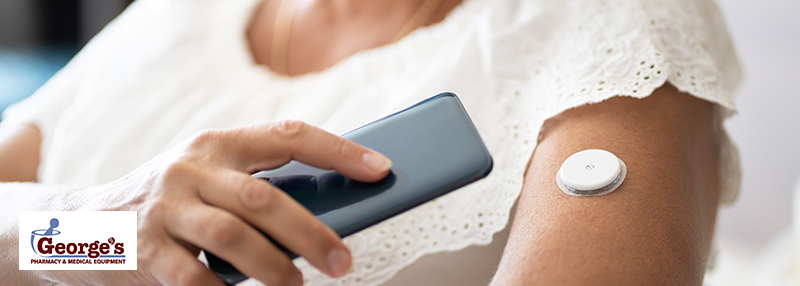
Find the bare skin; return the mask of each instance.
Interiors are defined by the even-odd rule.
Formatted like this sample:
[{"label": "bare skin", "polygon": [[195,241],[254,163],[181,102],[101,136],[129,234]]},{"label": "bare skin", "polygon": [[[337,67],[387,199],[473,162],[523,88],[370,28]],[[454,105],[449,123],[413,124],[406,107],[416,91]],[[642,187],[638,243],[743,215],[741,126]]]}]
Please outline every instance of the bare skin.
[{"label": "bare skin", "polygon": [[0,182],[36,182],[36,172],[40,159],[41,134],[38,128],[33,125],[20,125],[0,124],[0,163]]},{"label": "bare skin", "polygon": [[[718,201],[717,146],[716,137],[719,127],[712,104],[679,92],[668,84],[646,99],[614,98],[600,103],[573,109],[547,121],[539,144],[531,159],[510,237],[493,285],[698,285],[702,282]],[[219,148],[190,141],[182,149],[160,156],[141,168],[143,174],[127,176],[116,184],[85,190],[67,190],[51,187],[23,194],[0,190],[5,202],[48,201],[45,205],[15,205],[0,209],[4,217],[16,217],[15,212],[21,209],[43,209],[61,204],[73,206],[75,201],[86,202],[82,209],[138,209],[143,217],[162,225],[169,216],[198,206],[168,207],[167,198],[194,197],[198,204],[205,202],[193,180],[199,180],[220,187],[237,183],[230,178],[196,171],[205,168],[220,168],[243,174],[254,169],[242,165],[235,167],[197,159],[221,152]],[[375,1],[299,1],[289,42],[288,67],[290,76],[323,70],[358,51],[388,44],[422,0],[381,2]],[[151,274],[66,273],[17,271],[13,261],[1,260],[0,276],[16,279],[14,285],[38,284],[45,279],[75,282],[91,280],[127,284],[116,280],[125,279],[169,285],[220,285],[192,260],[198,245],[206,248],[226,239],[213,233],[198,234],[193,237],[211,240],[183,242],[171,232],[152,233],[146,228],[140,238],[161,243],[158,248],[140,250],[140,259],[160,249],[167,249],[173,258],[149,262],[153,265],[140,268]],[[613,193],[602,197],[576,198],[565,195],[554,185],[555,171],[569,155],[591,147],[612,151],[628,165],[629,173],[624,184]],[[14,126],[0,138],[0,178],[9,181],[31,181],[35,174],[41,140],[38,130],[32,126]],[[266,1],[255,14],[248,34],[255,61],[269,66],[271,38],[277,1]],[[246,255],[238,265],[258,265],[260,270],[244,271],[263,281],[277,281],[274,285],[286,285],[291,278],[274,269],[287,269],[288,262],[275,260],[268,263]],[[323,272],[338,275],[324,262],[323,255],[344,244],[317,228],[324,238],[318,244],[310,243],[300,247]],[[0,250],[6,257],[16,257],[16,238],[7,236],[17,229],[2,228]],[[461,0],[444,0],[427,25],[441,21]],[[109,195],[94,197],[115,188],[149,195],[130,197]],[[305,227],[319,227],[314,218],[295,209],[293,213],[301,216]],[[253,215],[230,212],[207,216],[233,217],[248,221]],[[228,257],[235,258],[237,242],[219,243],[230,248]],[[275,252],[269,245],[263,245],[262,253]],[[145,176],[143,172],[155,172],[156,178]],[[261,185],[263,192],[272,194],[273,190]],[[150,204],[142,204],[141,198],[151,198]],[[267,228],[268,222],[250,223]],[[5,167],[8,161],[22,168]],[[259,167],[275,165],[250,162]],[[284,201],[292,209],[300,206]],[[331,154],[314,154],[330,159]],[[142,191],[142,186],[156,186]],[[253,147],[239,144],[244,150]],[[344,164],[358,165],[354,160]],[[211,205],[223,205],[222,200]],[[164,229],[180,227],[174,224]]]},{"label": "bare skin", "polygon": [[[288,44],[287,65],[289,75],[299,75],[323,70],[358,52],[392,43],[395,36],[424,0],[385,1],[360,0],[350,1],[308,1],[296,0],[297,4]],[[248,34],[251,50],[257,63],[271,67],[270,57],[272,50],[272,38],[276,14],[281,1],[265,1],[254,15]],[[440,5],[423,25],[428,26],[442,21],[451,10],[463,0],[442,0]]]},{"label": "bare skin", "polygon": [[[603,102],[570,110],[547,121],[542,132],[542,138],[531,160],[508,242],[492,285],[701,285],[714,228],[719,193],[717,132],[720,128],[715,116],[713,104],[679,92],[667,84],[645,99],[613,98]],[[598,197],[573,197],[566,195],[556,186],[555,177],[560,165],[569,156],[584,149],[605,149],[617,155],[628,166],[628,174],[623,184],[613,193]]]}]

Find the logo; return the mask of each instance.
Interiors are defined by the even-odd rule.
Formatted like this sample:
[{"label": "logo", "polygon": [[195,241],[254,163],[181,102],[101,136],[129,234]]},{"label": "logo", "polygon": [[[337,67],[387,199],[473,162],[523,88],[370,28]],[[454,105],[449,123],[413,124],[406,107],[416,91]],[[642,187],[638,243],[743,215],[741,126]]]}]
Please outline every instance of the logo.
[{"label": "logo", "polygon": [[[31,237],[31,246],[36,254],[44,258],[118,258],[124,260],[124,243],[117,243],[113,237],[108,238],[108,243],[97,241],[90,243],[78,243],[70,242],[66,243],[62,242],[54,243],[52,238],[62,232],[54,229],[60,224],[57,218],[50,219],[50,229],[33,230]],[[37,242],[36,236],[41,236]],[[113,261],[111,263],[120,262],[119,260]],[[109,255],[112,251],[113,247],[113,255]]]},{"label": "logo", "polygon": [[[136,212],[20,212],[20,270],[35,269],[60,269],[64,270],[77,269],[85,270],[92,269],[103,269],[136,270],[135,251],[136,247]],[[38,221],[38,228],[24,230],[33,221]],[[23,232],[27,240],[24,248],[22,242]],[[42,228],[48,220],[50,228]],[[43,217],[48,214],[54,214],[48,219]]]}]

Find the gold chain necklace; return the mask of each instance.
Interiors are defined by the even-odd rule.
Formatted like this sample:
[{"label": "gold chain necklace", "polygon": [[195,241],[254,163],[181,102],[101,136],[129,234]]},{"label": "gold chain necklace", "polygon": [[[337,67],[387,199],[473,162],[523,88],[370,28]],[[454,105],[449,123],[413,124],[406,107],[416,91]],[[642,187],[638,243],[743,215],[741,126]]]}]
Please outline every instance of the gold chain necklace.
[{"label": "gold chain necklace", "polygon": [[424,0],[422,4],[420,5],[412,16],[403,26],[394,37],[392,42],[396,42],[406,35],[410,33],[419,27],[425,24],[433,15],[435,11],[441,5],[442,0]]},{"label": "gold chain necklace", "polygon": [[[272,51],[270,60],[273,70],[278,73],[284,75],[288,75],[287,58],[288,43],[291,30],[291,26],[295,12],[295,0],[281,0],[275,20],[272,42]],[[402,27],[395,36],[392,42],[396,42],[419,27],[423,25],[430,19],[441,4],[442,0],[424,0],[411,17]]]}]

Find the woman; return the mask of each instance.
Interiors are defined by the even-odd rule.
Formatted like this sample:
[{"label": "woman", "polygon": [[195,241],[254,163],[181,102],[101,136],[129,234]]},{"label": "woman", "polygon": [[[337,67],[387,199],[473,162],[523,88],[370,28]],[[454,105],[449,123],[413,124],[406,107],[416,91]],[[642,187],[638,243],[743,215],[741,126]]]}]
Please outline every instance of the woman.
[{"label": "woman", "polygon": [[[3,274],[16,284],[49,282],[110,284],[221,285],[194,257],[200,248],[213,250],[249,275],[269,285],[345,285],[412,284],[413,273],[394,274],[414,262],[428,269],[460,269],[483,259],[475,256],[454,260],[439,253],[491,242],[493,234],[506,228],[512,206],[519,198],[502,259],[492,280],[493,285],[699,285],[703,279],[718,203],[734,201],[738,186],[736,154],[720,122],[735,111],[731,95],[740,72],[716,5],[707,1],[522,1],[508,0],[320,1],[171,1],[139,0],[102,32],[63,70],[31,98],[5,113],[0,173],[5,181],[37,181],[45,184],[2,184],[3,217],[10,218],[3,228]],[[335,138],[310,124],[337,135],[444,90],[458,93],[495,159],[495,171],[484,180],[345,239],[347,247],[302,208],[268,184],[250,179],[247,173],[277,166],[292,158],[338,170],[357,179],[378,180],[391,163],[372,151]],[[139,270],[134,272],[24,272],[16,270],[14,237],[17,211],[47,209],[139,210]],[[572,153],[591,148],[610,150],[626,163],[629,172],[624,184],[608,196],[575,198],[565,195],[553,182],[559,166]],[[296,262],[303,275],[250,225],[258,227],[307,259]],[[207,128],[238,128],[200,132]],[[303,120],[255,124],[286,119]]]}]

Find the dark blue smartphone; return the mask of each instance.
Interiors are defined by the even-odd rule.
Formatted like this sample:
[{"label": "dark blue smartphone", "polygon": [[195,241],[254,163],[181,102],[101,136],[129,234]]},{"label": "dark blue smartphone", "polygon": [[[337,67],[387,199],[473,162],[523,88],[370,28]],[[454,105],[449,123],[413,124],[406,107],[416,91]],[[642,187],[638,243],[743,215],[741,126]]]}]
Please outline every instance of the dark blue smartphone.
[{"label": "dark blue smartphone", "polygon": [[[493,164],[492,158],[456,95],[452,93],[441,93],[403,110],[346,133],[342,137],[382,153],[393,161],[391,172],[383,180],[373,183],[362,183],[343,176],[334,171],[319,169],[294,161],[277,169],[257,173],[252,176],[266,180],[286,192],[342,237],[350,235],[405,211],[485,177],[491,172]],[[227,284],[233,285],[248,278],[231,265],[210,253],[205,252],[211,270]],[[292,258],[298,257],[273,241],[280,248]]]}]

